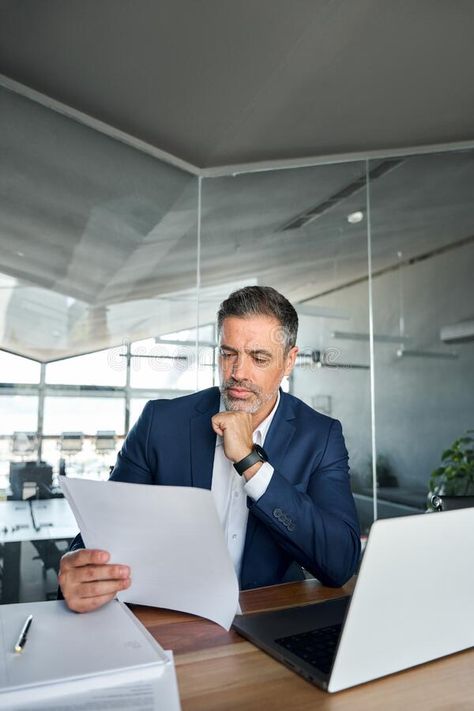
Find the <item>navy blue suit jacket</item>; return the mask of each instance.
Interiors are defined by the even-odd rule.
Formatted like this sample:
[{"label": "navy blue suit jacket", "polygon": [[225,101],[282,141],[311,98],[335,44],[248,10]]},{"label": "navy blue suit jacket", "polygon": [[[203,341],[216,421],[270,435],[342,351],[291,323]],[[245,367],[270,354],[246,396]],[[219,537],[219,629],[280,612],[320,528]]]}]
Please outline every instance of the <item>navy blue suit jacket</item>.
[{"label": "navy blue suit jacket", "polygon": [[[339,422],[314,411],[297,398],[281,392],[280,402],[266,437],[264,447],[275,473],[264,495],[256,503],[247,498],[249,514],[240,578],[240,589],[276,584],[285,580],[302,578],[301,565],[326,585],[339,586],[348,580],[355,571],[360,556],[360,538],[358,521],[350,486],[347,452]],[[191,395],[169,400],[154,400],[147,403],[139,419],[127,436],[111,476],[111,480],[136,483],[211,488],[216,436],[211,427],[211,417],[219,411],[220,397],[219,388],[211,388]]]}]

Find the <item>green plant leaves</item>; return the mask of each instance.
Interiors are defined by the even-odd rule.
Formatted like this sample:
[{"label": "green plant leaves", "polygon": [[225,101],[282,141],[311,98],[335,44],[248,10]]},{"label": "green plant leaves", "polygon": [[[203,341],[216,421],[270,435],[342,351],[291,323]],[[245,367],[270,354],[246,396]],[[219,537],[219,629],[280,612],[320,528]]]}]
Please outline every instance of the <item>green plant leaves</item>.
[{"label": "green plant leaves", "polygon": [[443,465],[434,470],[431,475],[429,485],[432,493],[438,493],[448,495],[467,495],[474,487],[474,437],[469,433],[474,433],[474,430],[467,430],[465,435],[455,440],[450,447],[443,452],[441,458]]}]

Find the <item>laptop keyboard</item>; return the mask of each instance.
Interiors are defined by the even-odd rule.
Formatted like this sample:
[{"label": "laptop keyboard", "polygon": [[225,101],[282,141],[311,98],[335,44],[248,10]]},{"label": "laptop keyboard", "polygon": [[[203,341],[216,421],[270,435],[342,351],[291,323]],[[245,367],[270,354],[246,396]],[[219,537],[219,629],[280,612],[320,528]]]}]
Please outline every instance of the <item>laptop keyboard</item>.
[{"label": "laptop keyboard", "polygon": [[330,673],[341,631],[342,624],[334,625],[305,632],[281,638],[275,640],[276,643],[290,651],[292,653],[326,674]]}]

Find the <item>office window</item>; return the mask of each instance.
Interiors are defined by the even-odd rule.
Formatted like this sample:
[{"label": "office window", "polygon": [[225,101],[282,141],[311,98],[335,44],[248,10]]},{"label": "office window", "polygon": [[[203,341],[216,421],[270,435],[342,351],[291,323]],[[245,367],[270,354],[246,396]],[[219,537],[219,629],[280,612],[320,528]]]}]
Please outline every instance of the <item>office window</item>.
[{"label": "office window", "polygon": [[58,396],[47,396],[45,400],[44,417],[44,435],[58,435],[62,432],[69,431],[75,431],[82,432],[87,435],[95,435],[98,430],[113,430],[118,434],[123,434],[124,428],[125,402],[124,398]]},{"label": "office window", "polygon": [[4,383],[26,383],[37,384],[40,380],[40,371],[41,367],[39,363],[30,359],[16,355],[0,350],[0,380]]},{"label": "office window", "polygon": [[162,399],[171,399],[180,397],[184,394],[178,390],[174,392],[169,390],[167,391],[162,391],[154,394],[149,397],[132,397],[130,400],[130,428],[135,424],[142,412],[146,404],[149,400]]},{"label": "office window", "polygon": [[132,398],[130,401],[130,428],[133,426],[139,417],[143,409],[150,398]]},{"label": "office window", "polygon": [[192,343],[196,340],[196,333],[200,342],[211,344],[215,343],[216,338],[215,331],[215,327],[213,323],[209,323],[199,327],[198,329],[186,329],[179,331],[165,334],[160,337],[160,341],[172,340],[185,341]]},{"label": "office window", "polygon": [[[0,490],[7,486],[8,480],[10,461],[15,460],[36,458],[36,452],[22,451],[22,437],[16,439],[16,452],[12,437],[14,432],[25,433],[36,433],[37,426],[38,396],[2,395],[0,399]],[[26,446],[29,438],[24,434],[23,440]]]},{"label": "office window", "polygon": [[210,387],[213,383],[213,348],[203,345],[198,347],[197,354],[195,345],[189,345],[189,339],[183,339],[182,346],[176,338],[175,343],[167,343],[152,338],[132,343],[131,352],[131,361],[130,384],[132,388],[143,388],[155,390],[164,389],[173,389],[192,392],[198,388]]},{"label": "office window", "polygon": [[12,395],[0,396],[0,435],[10,435],[14,432],[36,432],[37,426],[38,396]]},{"label": "office window", "polygon": [[46,367],[46,384],[61,384],[107,386],[124,386],[126,381],[126,346],[118,346],[118,347],[50,363]]}]

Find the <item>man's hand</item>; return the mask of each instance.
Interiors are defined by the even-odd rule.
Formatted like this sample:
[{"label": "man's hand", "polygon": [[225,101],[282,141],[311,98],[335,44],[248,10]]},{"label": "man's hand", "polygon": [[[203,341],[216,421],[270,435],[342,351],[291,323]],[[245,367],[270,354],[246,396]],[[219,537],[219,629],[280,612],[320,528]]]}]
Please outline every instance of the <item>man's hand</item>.
[{"label": "man's hand", "polygon": [[118,592],[129,587],[131,582],[129,566],[107,564],[110,557],[109,552],[91,549],[82,549],[66,553],[61,559],[58,580],[64,597],[70,609],[77,612],[84,612],[91,611],[100,607],[113,599]]},{"label": "man's hand", "polygon": [[218,413],[212,417],[212,427],[217,434],[223,437],[224,452],[226,457],[233,462],[238,462],[250,453],[253,447],[252,431],[253,433],[252,416],[248,413],[238,411],[234,412],[228,411]]}]

